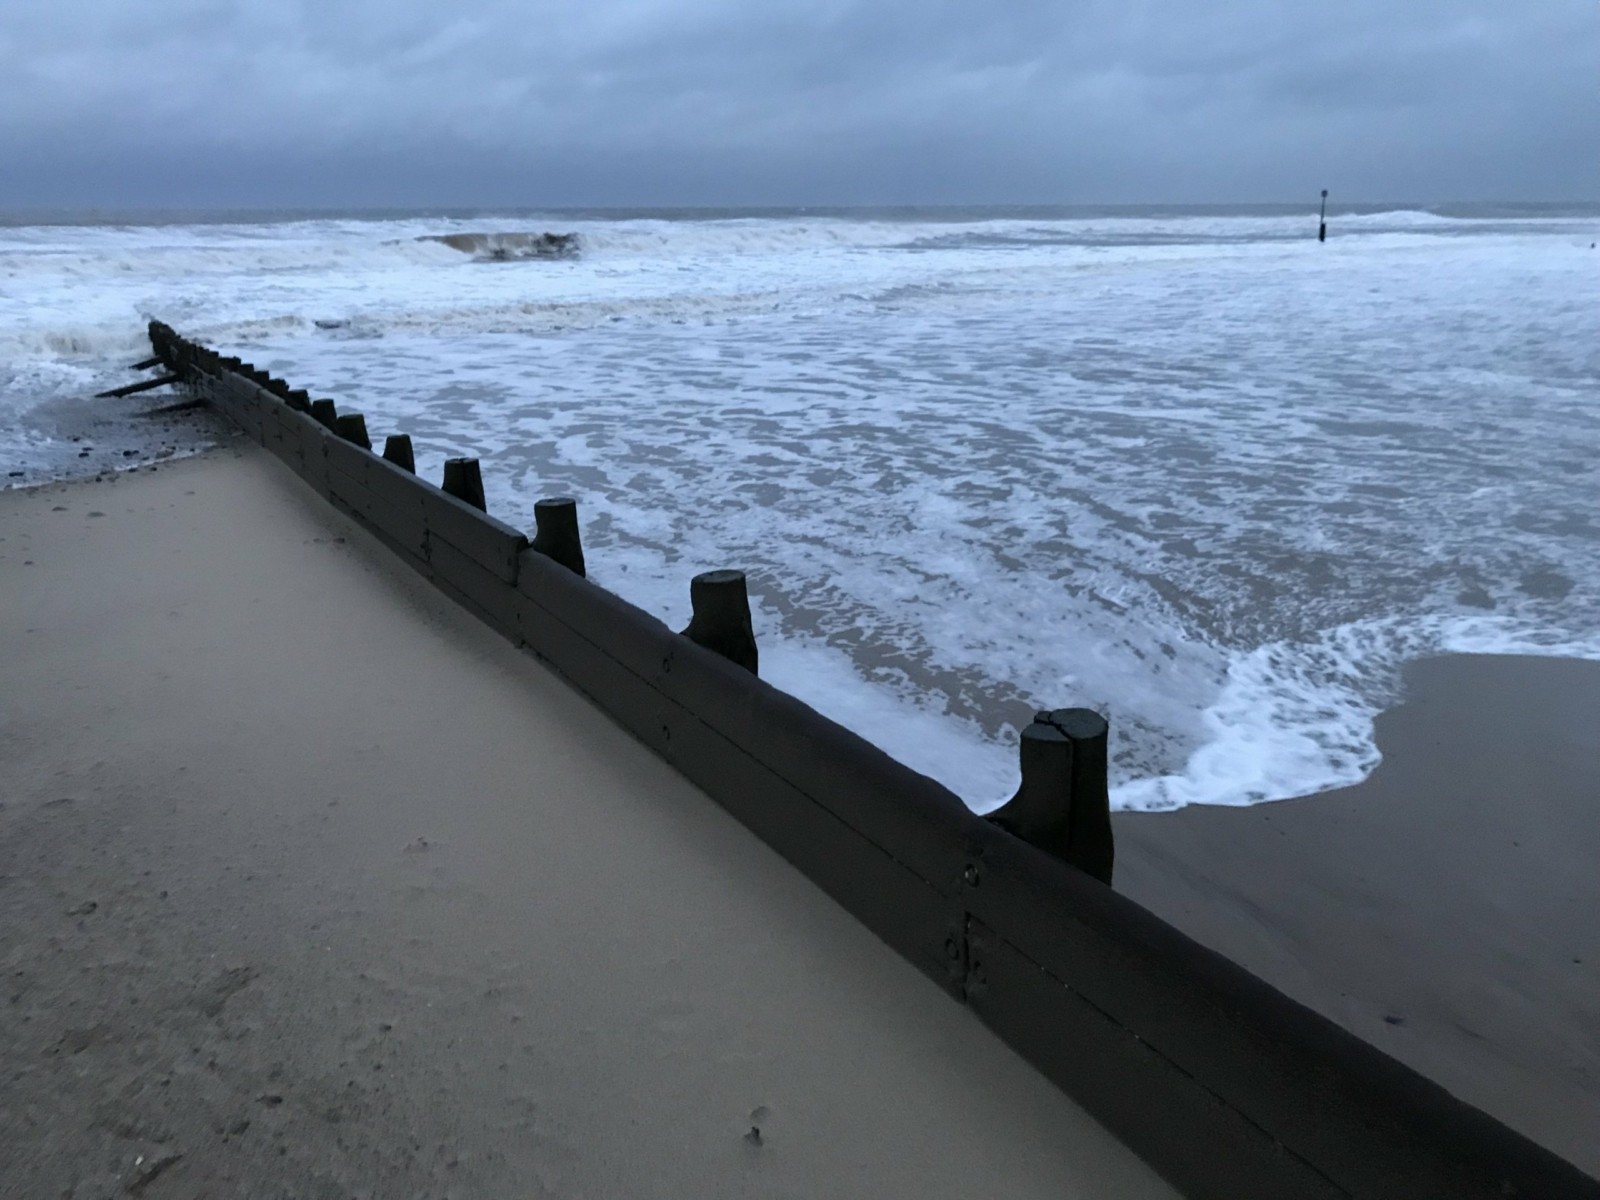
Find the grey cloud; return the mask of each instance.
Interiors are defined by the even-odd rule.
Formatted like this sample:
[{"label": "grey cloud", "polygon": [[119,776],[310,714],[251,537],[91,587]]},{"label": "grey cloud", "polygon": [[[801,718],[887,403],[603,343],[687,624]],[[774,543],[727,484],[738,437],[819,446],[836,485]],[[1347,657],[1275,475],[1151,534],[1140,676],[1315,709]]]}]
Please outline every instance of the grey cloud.
[{"label": "grey cloud", "polygon": [[1149,0],[975,4],[946,0],[590,0],[586,3],[471,0],[444,6],[407,0],[150,0],[11,0],[0,43],[0,203],[32,203],[414,203],[763,203],[1281,199],[1327,186],[1369,199],[1600,196],[1599,124],[1592,98],[1600,22],[1589,0],[1511,6],[1479,0],[1321,3]]}]

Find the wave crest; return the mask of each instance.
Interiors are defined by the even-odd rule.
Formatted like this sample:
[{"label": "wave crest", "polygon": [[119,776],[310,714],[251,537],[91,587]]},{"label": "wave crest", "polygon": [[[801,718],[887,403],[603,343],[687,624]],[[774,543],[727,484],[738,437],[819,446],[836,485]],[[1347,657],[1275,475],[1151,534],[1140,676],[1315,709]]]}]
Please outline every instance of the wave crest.
[{"label": "wave crest", "polygon": [[513,231],[509,232],[470,232],[423,235],[416,240],[439,243],[470,256],[475,262],[500,262],[536,259],[570,259],[578,257],[580,250],[579,236],[575,233],[562,233]]}]

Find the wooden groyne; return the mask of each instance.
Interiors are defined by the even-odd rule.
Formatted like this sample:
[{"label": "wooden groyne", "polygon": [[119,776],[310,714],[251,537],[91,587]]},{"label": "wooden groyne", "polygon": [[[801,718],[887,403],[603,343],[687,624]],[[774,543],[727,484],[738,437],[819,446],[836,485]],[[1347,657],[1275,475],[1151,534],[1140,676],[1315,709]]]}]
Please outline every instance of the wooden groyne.
[{"label": "wooden groyne", "polygon": [[1502,1200],[1506,1197],[1600,1198],[1599,1182],[1172,928],[1111,889],[1111,824],[1105,801],[1105,721],[1082,708],[1042,712],[1022,737],[1020,791],[990,819],[975,816],[954,794],[762,680],[741,574],[711,571],[691,583],[693,619],[682,634],[587,580],[575,501],[563,497],[539,502],[535,538],[487,513],[477,461],[453,459],[441,488],[415,475],[409,439],[393,434],[375,454],[365,421],[234,358],[226,358],[153,322],[149,336],[161,365],[295,471],[304,481],[480,619],[547,663],[745,824],[1068,1093],[1187,1195],[1215,1200],[1372,1197]]}]

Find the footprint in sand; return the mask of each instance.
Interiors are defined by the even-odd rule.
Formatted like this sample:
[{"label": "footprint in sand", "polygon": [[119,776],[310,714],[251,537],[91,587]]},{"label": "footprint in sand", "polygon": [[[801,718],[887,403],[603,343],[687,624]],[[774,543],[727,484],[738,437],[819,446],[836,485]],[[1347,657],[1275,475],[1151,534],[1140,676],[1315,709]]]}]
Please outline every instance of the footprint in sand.
[{"label": "footprint in sand", "polygon": [[770,1124],[771,1111],[766,1105],[759,1105],[749,1113],[749,1128],[743,1135],[743,1139],[750,1145],[758,1147],[764,1145],[767,1135],[765,1129]]}]

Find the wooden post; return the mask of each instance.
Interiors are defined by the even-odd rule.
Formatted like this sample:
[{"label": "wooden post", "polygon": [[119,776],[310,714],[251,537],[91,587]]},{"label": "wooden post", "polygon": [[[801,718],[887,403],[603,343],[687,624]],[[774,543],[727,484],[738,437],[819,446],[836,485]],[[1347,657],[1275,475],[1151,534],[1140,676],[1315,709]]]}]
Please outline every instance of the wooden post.
[{"label": "wooden post", "polygon": [[737,570],[715,570],[695,576],[691,582],[692,620],[682,635],[753,673],[758,675],[758,654],[750,615],[745,574]]},{"label": "wooden post", "polygon": [[358,413],[351,413],[337,416],[335,430],[339,437],[364,449],[371,451],[371,442],[365,425],[364,416]]},{"label": "wooden post", "polygon": [[144,359],[132,365],[129,369],[134,370],[143,370],[152,368],[162,365],[163,359],[159,356]]},{"label": "wooden post", "polygon": [[1026,841],[1058,857],[1066,858],[1071,806],[1072,768],[1072,743],[1065,733],[1050,724],[1035,720],[1022,732],[1020,746],[1021,781],[1018,791],[1011,799],[988,815],[989,820]]},{"label": "wooden post", "polygon": [[412,443],[408,434],[393,434],[386,439],[382,457],[386,460],[410,472],[415,473],[415,463]]},{"label": "wooden post", "polygon": [[311,400],[309,410],[311,417],[332,432],[337,432],[338,416],[334,400],[324,398]]},{"label": "wooden post", "polygon": [[290,397],[292,391],[287,382],[281,379],[268,375],[262,384],[269,392],[286,400]]},{"label": "wooden post", "polygon": [[1328,189],[1322,189],[1321,194],[1321,210],[1319,218],[1319,243],[1324,243],[1326,239],[1326,202],[1328,195]]},{"label": "wooden post", "polygon": [[1022,735],[1020,753],[1022,781],[1016,796],[987,816],[995,824],[1110,885],[1114,867],[1114,847],[1109,806],[1107,746],[1109,725],[1101,715],[1084,707],[1040,712]]},{"label": "wooden post", "polygon": [[567,497],[541,499],[535,503],[536,532],[530,547],[582,577],[586,574],[585,563],[580,536],[575,499]]},{"label": "wooden post", "polygon": [[203,398],[196,397],[189,399],[183,400],[139,412],[133,415],[139,418],[147,418],[179,412],[188,411],[201,408],[209,402]]},{"label": "wooden post", "polygon": [[1043,715],[1073,743],[1072,786],[1067,861],[1109,886],[1113,883],[1114,847],[1109,804],[1108,765],[1109,723],[1099,713],[1087,708],[1057,709]]},{"label": "wooden post", "polygon": [[472,458],[457,458],[445,460],[442,490],[482,511],[487,511],[479,461]]},{"label": "wooden post", "polygon": [[170,374],[152,379],[99,393],[93,398],[120,398],[182,381],[182,375]]}]

